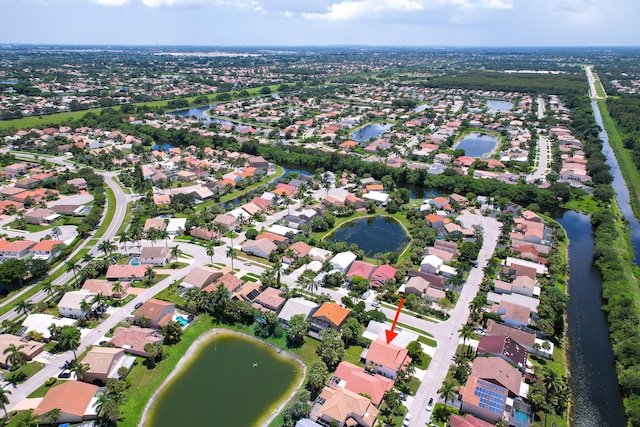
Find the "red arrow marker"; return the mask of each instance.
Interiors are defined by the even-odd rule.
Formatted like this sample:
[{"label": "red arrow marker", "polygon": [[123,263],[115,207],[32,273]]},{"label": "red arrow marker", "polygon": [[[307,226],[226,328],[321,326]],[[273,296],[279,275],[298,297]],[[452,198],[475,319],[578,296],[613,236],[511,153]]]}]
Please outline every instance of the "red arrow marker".
[{"label": "red arrow marker", "polygon": [[387,343],[388,344],[399,334],[395,332],[394,331],[395,327],[402,307],[404,302],[404,298],[401,298],[392,326],[390,330],[385,330]]}]

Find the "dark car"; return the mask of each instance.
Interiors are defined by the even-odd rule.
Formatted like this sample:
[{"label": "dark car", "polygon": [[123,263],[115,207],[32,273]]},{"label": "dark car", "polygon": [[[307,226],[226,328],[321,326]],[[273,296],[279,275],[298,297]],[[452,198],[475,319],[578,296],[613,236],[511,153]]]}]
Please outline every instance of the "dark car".
[{"label": "dark car", "polygon": [[71,374],[70,370],[64,369],[58,374],[58,378],[65,379],[66,379],[70,378]]},{"label": "dark car", "polygon": [[427,411],[431,411],[433,409],[434,403],[434,399],[435,398],[431,397],[426,407]]},{"label": "dark car", "polygon": [[143,304],[144,303],[141,302],[137,303],[134,307],[134,309],[136,309],[140,308]]}]

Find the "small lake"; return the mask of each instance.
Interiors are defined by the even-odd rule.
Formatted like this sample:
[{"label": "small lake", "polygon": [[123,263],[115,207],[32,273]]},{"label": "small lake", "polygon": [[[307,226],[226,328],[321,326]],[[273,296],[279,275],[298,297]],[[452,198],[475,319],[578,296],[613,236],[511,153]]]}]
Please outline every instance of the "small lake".
[{"label": "small lake", "polygon": [[331,235],[326,238],[330,241],[343,241],[349,244],[356,243],[360,249],[362,249],[367,257],[372,257],[377,253],[382,253],[391,252],[402,253],[409,242],[409,237],[400,223],[392,217],[382,216],[362,218],[347,222],[337,229]]},{"label": "small lake", "polygon": [[168,384],[151,406],[147,426],[160,427],[193,426],[204,426],[246,427],[258,425],[271,415],[293,389],[294,383],[301,374],[299,365],[293,361],[275,354],[274,350],[264,344],[249,339],[231,335],[222,335],[204,343],[192,362]]},{"label": "small lake", "polygon": [[372,138],[376,138],[381,135],[388,131],[393,125],[390,123],[374,123],[366,125],[362,128],[351,133],[351,139],[357,142],[362,142],[367,141]]},{"label": "small lake", "polygon": [[245,130],[250,128],[250,126],[232,122],[232,121],[223,119],[215,118],[210,117],[206,112],[212,109],[209,105],[205,107],[200,107],[168,112],[168,114],[172,114],[178,116],[188,118],[196,117],[197,119],[202,120],[207,123],[217,123],[223,126],[235,126],[236,130],[241,131]]},{"label": "small lake", "polygon": [[490,153],[497,148],[499,142],[498,138],[490,135],[474,132],[467,135],[452,147],[455,149],[463,149],[466,156],[474,158],[481,158],[485,155]]},{"label": "small lake", "polygon": [[501,112],[508,112],[512,110],[513,106],[511,102],[506,101],[492,100],[487,100],[488,112],[489,114],[493,114]]}]

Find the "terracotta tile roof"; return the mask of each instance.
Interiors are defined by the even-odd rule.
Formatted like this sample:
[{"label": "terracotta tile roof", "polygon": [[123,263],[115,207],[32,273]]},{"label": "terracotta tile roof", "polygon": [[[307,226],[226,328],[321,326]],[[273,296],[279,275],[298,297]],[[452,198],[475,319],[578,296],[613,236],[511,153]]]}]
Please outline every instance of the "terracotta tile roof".
[{"label": "terracotta tile roof", "polygon": [[32,252],[39,251],[44,251],[51,252],[55,247],[64,243],[63,241],[57,240],[42,240],[30,248],[31,253]]},{"label": "terracotta tile roof", "polygon": [[63,383],[50,389],[37,407],[33,411],[34,415],[39,416],[44,414],[54,409],[60,409],[61,413],[70,414],[77,417],[82,418],[98,390],[97,386],[77,381],[64,381]]},{"label": "terracotta tile roof", "polygon": [[318,417],[326,417],[336,420],[341,424],[345,423],[350,426],[354,426],[359,424],[358,422],[354,423],[351,417],[355,415],[363,420],[366,426],[373,426],[376,420],[378,413],[378,409],[372,404],[371,400],[348,390],[340,389],[342,388],[333,389],[325,387],[320,396],[325,401],[318,414]]},{"label": "terracotta tile roof", "polygon": [[160,321],[159,317],[162,313],[165,308],[170,306],[174,306],[174,304],[170,302],[160,300],[153,298],[147,300],[144,304],[133,313],[136,318],[139,318],[143,316],[148,319]]},{"label": "terracotta tile roof", "polygon": [[468,414],[464,417],[456,414],[452,414],[450,420],[450,427],[494,427],[494,425],[487,422],[478,418],[477,418],[470,414]]},{"label": "terracotta tile roof", "polygon": [[367,360],[396,371],[410,363],[411,359],[408,355],[408,350],[397,346],[393,344],[388,344],[380,339],[372,342],[368,350],[366,357]]},{"label": "terracotta tile roof", "polygon": [[334,376],[345,382],[343,388],[356,393],[365,393],[371,396],[371,401],[377,406],[381,403],[384,393],[393,387],[395,381],[378,374],[372,375],[364,371],[362,367],[346,362],[341,362],[336,369]]},{"label": "terracotta tile roof", "polygon": [[357,276],[363,277],[368,280],[376,269],[375,265],[363,261],[357,260],[353,262],[346,275],[351,278]]},{"label": "terracotta tile roof", "polygon": [[473,362],[471,375],[499,385],[509,390],[513,396],[518,396],[520,391],[520,386],[523,377],[521,372],[506,361],[499,357],[477,357]]},{"label": "terracotta tile roof", "polygon": [[321,305],[319,309],[314,313],[313,318],[315,318],[326,321],[336,328],[339,328],[346,319],[350,312],[350,310],[342,307],[334,302],[326,302]]}]

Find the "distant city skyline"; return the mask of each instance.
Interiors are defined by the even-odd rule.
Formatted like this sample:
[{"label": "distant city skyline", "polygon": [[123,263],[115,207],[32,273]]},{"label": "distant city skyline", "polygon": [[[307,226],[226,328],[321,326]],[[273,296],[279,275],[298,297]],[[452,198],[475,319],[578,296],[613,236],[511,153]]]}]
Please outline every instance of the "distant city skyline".
[{"label": "distant city skyline", "polygon": [[0,0],[0,9],[3,17],[0,35],[0,44],[136,45],[243,46],[314,46],[341,45],[402,46],[537,46],[638,46],[640,39],[640,26],[635,22],[640,14],[640,2],[632,0],[610,0],[606,2],[594,0]]}]

